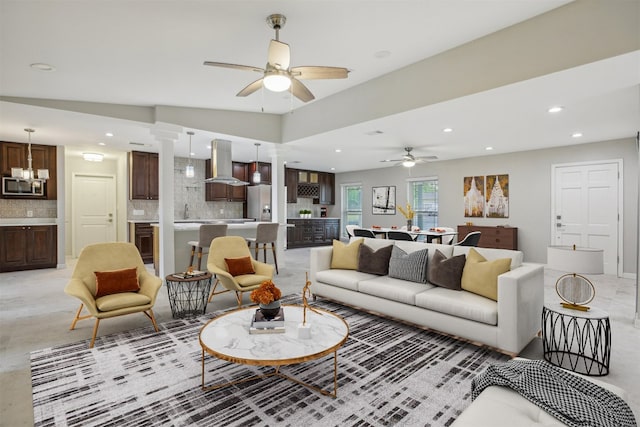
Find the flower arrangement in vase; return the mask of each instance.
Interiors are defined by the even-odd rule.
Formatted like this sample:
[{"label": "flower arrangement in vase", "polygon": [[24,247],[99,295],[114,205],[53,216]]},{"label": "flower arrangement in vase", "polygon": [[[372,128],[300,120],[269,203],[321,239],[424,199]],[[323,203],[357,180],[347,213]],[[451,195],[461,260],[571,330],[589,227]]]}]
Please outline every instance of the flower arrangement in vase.
[{"label": "flower arrangement in vase", "polygon": [[401,213],[407,220],[407,230],[410,231],[412,230],[412,220],[415,214],[415,211],[414,211],[409,203],[407,203],[406,206],[406,211],[402,206],[398,206],[398,209]]},{"label": "flower arrangement in vase", "polygon": [[275,317],[279,313],[280,307],[280,299],[282,295],[281,291],[271,280],[267,280],[261,283],[260,287],[252,291],[250,295],[250,298],[252,302],[259,304],[260,310],[267,319]]}]

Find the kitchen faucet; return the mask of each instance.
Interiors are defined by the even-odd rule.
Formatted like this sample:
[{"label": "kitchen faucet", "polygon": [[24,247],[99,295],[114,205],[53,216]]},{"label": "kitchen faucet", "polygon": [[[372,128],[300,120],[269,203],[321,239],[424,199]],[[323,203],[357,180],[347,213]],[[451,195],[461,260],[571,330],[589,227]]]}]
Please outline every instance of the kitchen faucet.
[{"label": "kitchen faucet", "polygon": [[189,204],[185,204],[184,215],[184,219],[188,219],[189,218],[188,205]]}]

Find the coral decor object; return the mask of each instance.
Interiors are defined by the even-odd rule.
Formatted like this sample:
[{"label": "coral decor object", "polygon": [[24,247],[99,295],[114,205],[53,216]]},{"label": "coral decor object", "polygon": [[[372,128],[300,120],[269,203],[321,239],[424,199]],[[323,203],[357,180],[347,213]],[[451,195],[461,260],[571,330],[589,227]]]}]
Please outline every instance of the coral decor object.
[{"label": "coral decor object", "polygon": [[265,305],[269,304],[280,299],[282,295],[281,291],[276,286],[270,279],[261,283],[260,287],[252,291],[250,295],[250,298],[252,302],[260,304]]}]

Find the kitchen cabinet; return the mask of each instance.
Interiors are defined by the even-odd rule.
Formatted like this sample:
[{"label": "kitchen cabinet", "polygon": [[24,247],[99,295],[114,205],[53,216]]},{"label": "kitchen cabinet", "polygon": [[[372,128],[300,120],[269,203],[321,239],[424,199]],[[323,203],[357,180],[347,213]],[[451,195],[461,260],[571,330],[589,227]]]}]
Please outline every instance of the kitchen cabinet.
[{"label": "kitchen cabinet", "polygon": [[298,183],[309,184],[316,184],[318,183],[319,173],[314,171],[300,170],[298,170]]},{"label": "kitchen cabinet", "polygon": [[152,263],[153,261],[153,228],[150,223],[130,223],[129,238],[129,242],[134,243],[138,250],[145,264]]},{"label": "kitchen cabinet", "polygon": [[249,180],[251,185],[258,185],[262,184],[271,185],[271,163],[258,162],[258,170],[260,173],[261,180],[258,184],[253,182],[253,174],[256,170],[256,163],[254,162],[248,164],[248,174]]},{"label": "kitchen cabinet", "polygon": [[[57,146],[52,146],[31,144],[32,164],[32,168],[35,172],[38,169],[48,169],[49,173],[49,177],[45,184],[44,196],[3,196],[7,198],[21,198],[57,200],[57,162],[56,158]],[[11,176],[11,167],[20,167],[24,169],[28,168],[28,144],[9,142],[0,142],[0,174],[3,176]]]},{"label": "kitchen cabinet", "polygon": [[[205,201],[221,201],[242,202],[246,202],[246,186],[233,186],[221,183],[205,183]],[[248,166],[246,163],[236,162],[232,162],[232,173],[233,177],[246,182],[248,181]],[[207,158],[205,168],[206,174],[206,178],[212,178],[211,164],[211,160]]]},{"label": "kitchen cabinet", "polygon": [[490,226],[462,225],[458,225],[458,241],[462,240],[468,233],[475,231],[481,232],[480,241],[479,239],[478,247],[517,250],[518,244],[517,234],[518,230],[517,227]]},{"label": "kitchen cabinet", "polygon": [[159,158],[157,153],[152,153],[133,151],[130,154],[130,199],[154,200],[158,200],[159,196]]},{"label": "kitchen cabinet", "polygon": [[329,173],[319,172],[319,204],[324,205],[335,205],[335,174]]},{"label": "kitchen cabinet", "polygon": [[289,168],[285,168],[285,185],[287,188],[287,203],[297,203],[297,196],[298,174],[298,170]]},{"label": "kitchen cabinet", "polygon": [[335,240],[339,240],[340,220],[336,218],[313,218],[309,219],[289,219],[288,223],[295,226],[287,228],[287,247],[290,248],[330,245]]},{"label": "kitchen cabinet", "polygon": [[47,268],[55,268],[57,263],[57,226],[53,225],[31,225],[27,226],[0,226],[0,272],[25,270]]}]

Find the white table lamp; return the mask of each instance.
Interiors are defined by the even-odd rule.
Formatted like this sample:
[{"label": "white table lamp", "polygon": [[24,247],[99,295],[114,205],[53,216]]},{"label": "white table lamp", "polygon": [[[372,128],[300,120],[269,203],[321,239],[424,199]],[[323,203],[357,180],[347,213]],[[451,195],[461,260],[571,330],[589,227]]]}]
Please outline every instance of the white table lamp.
[{"label": "white table lamp", "polygon": [[593,300],[595,296],[595,288],[592,282],[580,274],[603,274],[603,249],[586,248],[573,246],[549,246],[547,250],[547,267],[551,269],[570,272],[557,279],[556,286],[556,291],[558,295],[563,301],[562,306],[566,308],[584,311],[590,310],[586,304]]}]

